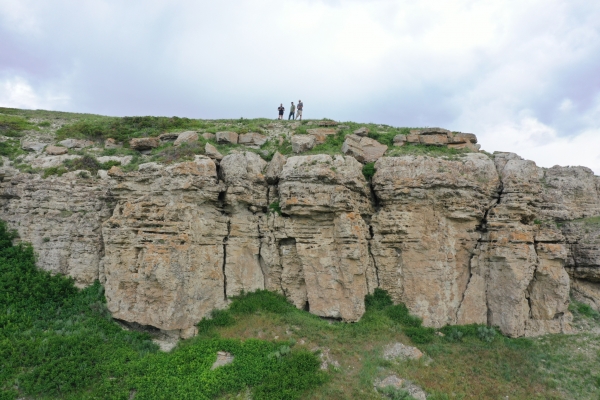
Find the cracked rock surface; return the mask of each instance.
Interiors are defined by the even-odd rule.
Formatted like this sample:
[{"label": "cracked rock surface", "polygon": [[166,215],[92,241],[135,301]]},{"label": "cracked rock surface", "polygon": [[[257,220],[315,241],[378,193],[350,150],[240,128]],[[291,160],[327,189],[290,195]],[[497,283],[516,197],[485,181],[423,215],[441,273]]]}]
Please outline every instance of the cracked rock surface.
[{"label": "cracked rock surface", "polygon": [[474,152],[450,159],[424,156],[380,157],[371,183],[364,178],[361,163],[351,156],[316,155],[287,157],[277,154],[269,164],[253,152],[233,152],[217,163],[208,157],[197,156],[195,161],[169,165],[145,164],[133,173],[114,167],[100,178],[84,179],[74,172],[46,179],[5,168],[0,190],[0,217],[20,233],[20,240],[31,242],[38,255],[38,267],[73,277],[79,286],[91,285],[97,278],[106,288],[107,306],[115,318],[189,336],[195,333],[195,324],[212,310],[227,307],[229,297],[263,288],[282,293],[297,307],[323,317],[357,322],[364,312],[364,296],[379,286],[389,292],[395,303],[402,302],[428,326],[477,323],[497,326],[507,335],[515,337],[570,331],[569,294],[597,309],[600,305],[600,180],[587,167],[540,168],[512,153],[483,154]]}]

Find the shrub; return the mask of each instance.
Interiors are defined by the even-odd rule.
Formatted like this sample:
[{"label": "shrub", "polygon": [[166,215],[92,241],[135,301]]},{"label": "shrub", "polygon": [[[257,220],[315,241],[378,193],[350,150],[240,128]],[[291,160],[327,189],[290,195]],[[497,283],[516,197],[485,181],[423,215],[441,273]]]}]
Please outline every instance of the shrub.
[{"label": "shrub", "polygon": [[372,294],[367,294],[365,297],[365,308],[368,310],[374,309],[375,310],[381,310],[389,306],[392,306],[393,304],[392,300],[388,292],[380,288],[376,288]]},{"label": "shrub", "polygon": [[52,167],[45,169],[43,173],[43,177],[44,179],[50,176],[56,175],[57,176],[61,176],[68,171],[67,169],[61,166],[57,166],[59,167]]},{"label": "shrub", "polygon": [[271,212],[276,213],[280,215],[282,214],[279,201],[275,201],[269,205],[269,210],[271,210]]},{"label": "shrub", "polygon": [[51,125],[52,124],[48,121],[43,121],[38,124],[39,127],[50,127]]},{"label": "shrub", "polygon": [[430,343],[434,340],[435,336],[435,329],[420,326],[418,327],[414,326],[412,327],[408,327],[404,328],[404,332],[414,343],[419,344],[425,344]]},{"label": "shrub", "polygon": [[17,137],[22,136],[22,131],[27,130],[33,129],[37,129],[35,125],[23,118],[18,116],[6,115],[0,115],[0,135],[11,137]]},{"label": "shrub", "polygon": [[411,396],[408,391],[390,385],[383,388],[378,388],[378,391],[383,395],[392,400],[414,400],[414,397]]},{"label": "shrub", "polygon": [[385,312],[388,317],[394,321],[404,326],[413,327],[420,327],[422,323],[421,318],[411,315],[410,315],[409,311],[404,304],[397,304],[399,305],[392,306],[386,309]]},{"label": "shrub", "polygon": [[371,163],[367,163],[363,166],[362,171],[364,176],[367,181],[370,181],[374,175],[376,171],[375,168],[375,164],[376,163],[372,162]]},{"label": "shrub", "polygon": [[490,343],[494,340],[497,334],[497,331],[493,328],[491,327],[482,326],[478,327],[478,338],[483,341]]}]

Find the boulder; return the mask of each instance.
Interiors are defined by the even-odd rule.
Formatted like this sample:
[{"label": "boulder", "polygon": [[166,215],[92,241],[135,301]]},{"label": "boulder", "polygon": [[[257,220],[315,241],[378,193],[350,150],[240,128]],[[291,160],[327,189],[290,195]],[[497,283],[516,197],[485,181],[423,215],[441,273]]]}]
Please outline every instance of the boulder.
[{"label": "boulder", "polygon": [[46,145],[45,143],[33,142],[24,142],[22,145],[22,149],[26,151],[33,151],[37,152],[43,150]]},{"label": "boulder", "polygon": [[366,127],[361,127],[353,132],[355,135],[363,137],[367,136],[369,132],[369,129]]},{"label": "boulder", "polygon": [[462,142],[464,143],[460,143],[448,144],[447,146],[448,148],[461,149],[468,149],[474,151],[478,151],[480,146],[471,142]]},{"label": "boulder", "polygon": [[335,121],[326,120],[324,121],[317,121],[316,124],[318,126],[336,126],[339,124]]},{"label": "boulder", "polygon": [[316,140],[314,136],[310,135],[295,135],[291,137],[292,149],[294,153],[299,153],[307,151],[313,148],[316,144]]},{"label": "boulder", "polygon": [[31,161],[31,166],[35,168],[46,169],[48,168],[61,166],[65,160],[71,160],[81,158],[81,156],[77,155],[62,154],[62,155],[42,157],[37,158]]},{"label": "boulder", "polygon": [[129,143],[131,149],[135,150],[140,151],[150,150],[159,146],[161,141],[156,137],[148,137],[146,138],[137,138],[131,139]]},{"label": "boulder", "polygon": [[411,346],[405,345],[401,343],[395,343],[389,345],[384,348],[383,354],[383,358],[387,360],[418,360],[424,355],[418,348]]},{"label": "boulder", "polygon": [[406,135],[406,142],[408,143],[415,144],[419,144],[420,142],[420,138],[419,134],[413,133],[408,134],[410,135]]},{"label": "boulder", "polygon": [[467,142],[473,143],[477,143],[477,139],[476,135],[469,133],[460,133],[456,132],[458,133],[453,133],[448,135],[448,143],[452,144],[469,143]]},{"label": "boulder", "polygon": [[321,144],[325,142],[328,136],[337,134],[337,129],[327,128],[317,128],[315,129],[310,129],[306,131],[311,135],[315,137],[315,140],[316,144]]},{"label": "boulder", "polygon": [[248,146],[255,146],[259,147],[263,145],[268,140],[267,136],[254,132],[239,135],[238,139],[238,143]]},{"label": "boulder", "polygon": [[393,142],[394,146],[403,146],[407,141],[407,136],[402,134],[401,134],[394,136]]},{"label": "boulder", "polygon": [[68,149],[64,147],[54,146],[55,145],[51,145],[46,147],[45,152],[50,155],[62,155],[67,153],[68,151]]},{"label": "boulder", "polygon": [[216,139],[218,143],[237,144],[238,142],[238,134],[234,132],[228,131],[225,131],[221,132],[217,132],[216,135]]},{"label": "boulder", "polygon": [[111,161],[115,161],[120,162],[122,166],[128,165],[134,157],[130,156],[102,156],[97,158],[97,160],[101,163],[105,163]]},{"label": "boulder", "polygon": [[387,150],[388,146],[380,143],[373,139],[366,137],[362,137],[355,135],[347,135],[342,147],[342,152],[345,154],[350,155],[360,162],[364,163],[373,162],[380,158]]},{"label": "boulder", "polygon": [[214,140],[216,136],[215,135],[215,134],[208,132],[203,132],[201,136],[206,140]]},{"label": "boulder", "polygon": [[117,142],[115,139],[111,138],[107,138],[104,143],[104,147],[107,149],[118,148],[122,147],[122,144]]},{"label": "boulder", "polygon": [[94,142],[89,140],[73,139],[65,139],[65,140],[58,142],[58,144],[67,148],[83,148],[92,146],[96,143]]},{"label": "boulder", "polygon": [[266,181],[270,184],[275,184],[279,181],[279,176],[286,162],[286,158],[277,151],[273,156],[272,160],[268,164],[265,174]]},{"label": "boulder", "polygon": [[165,142],[173,141],[177,140],[180,134],[179,132],[169,132],[159,135],[158,137],[160,141]]},{"label": "boulder", "polygon": [[197,142],[199,138],[198,133],[193,131],[187,131],[179,134],[178,138],[174,141],[174,146],[179,146],[184,143],[190,143]]},{"label": "boulder", "polygon": [[217,150],[215,146],[211,145],[210,143],[206,143],[205,148],[205,154],[210,158],[219,161],[223,159],[223,155]]}]

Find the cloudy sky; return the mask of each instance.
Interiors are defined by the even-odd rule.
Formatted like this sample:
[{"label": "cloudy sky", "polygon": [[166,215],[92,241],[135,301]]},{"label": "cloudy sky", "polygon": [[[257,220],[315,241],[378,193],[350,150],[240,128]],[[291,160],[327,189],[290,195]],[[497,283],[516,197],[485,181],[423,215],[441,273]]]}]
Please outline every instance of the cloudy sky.
[{"label": "cloudy sky", "polygon": [[513,151],[542,165],[586,165],[600,175],[600,2],[587,0],[310,0],[145,1],[76,0],[0,0],[0,106],[97,113],[108,115],[173,115],[200,118],[276,117],[276,106],[303,99],[306,118],[327,118],[415,127],[437,126],[477,134],[485,151]]}]

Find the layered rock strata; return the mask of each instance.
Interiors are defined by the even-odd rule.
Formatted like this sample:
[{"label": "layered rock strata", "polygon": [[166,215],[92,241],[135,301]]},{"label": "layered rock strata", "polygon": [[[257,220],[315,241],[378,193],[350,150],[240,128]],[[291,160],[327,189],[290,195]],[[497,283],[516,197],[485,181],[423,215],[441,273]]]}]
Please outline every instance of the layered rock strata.
[{"label": "layered rock strata", "polygon": [[22,241],[32,242],[41,268],[73,277],[79,286],[87,286],[97,279],[105,285],[107,305],[115,318],[172,331],[186,337],[194,334],[194,325],[214,309],[227,307],[229,297],[264,288],[282,293],[295,305],[323,317],[356,322],[364,312],[364,296],[378,287],[388,290],[395,302],[403,302],[429,326],[476,323],[498,326],[506,334],[514,337],[569,331],[569,293],[597,309],[600,305],[600,189],[599,178],[585,167],[542,168],[509,152],[490,157],[482,153],[471,153],[450,159],[419,156],[381,157],[375,165],[377,171],[370,184],[362,174],[362,164],[350,156],[311,155],[286,158],[277,153],[269,164],[251,152],[233,152],[219,161],[199,155],[196,160],[167,166],[151,163],[141,165],[139,171],[126,173],[116,166],[100,179],[82,179],[76,172],[50,179],[11,171],[0,185],[0,217],[19,232]]}]

